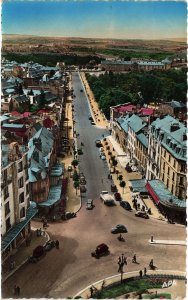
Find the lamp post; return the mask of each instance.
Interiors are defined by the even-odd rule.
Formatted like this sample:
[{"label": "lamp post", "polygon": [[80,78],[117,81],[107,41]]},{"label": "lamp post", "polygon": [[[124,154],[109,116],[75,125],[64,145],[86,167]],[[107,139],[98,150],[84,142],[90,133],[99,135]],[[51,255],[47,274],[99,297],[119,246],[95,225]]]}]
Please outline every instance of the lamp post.
[{"label": "lamp post", "polygon": [[126,262],[126,257],[125,259],[124,254],[120,255],[122,256],[119,256],[118,263],[119,267],[118,272],[122,273],[121,274],[121,284],[123,281],[123,275],[124,271],[123,273],[123,268]]}]

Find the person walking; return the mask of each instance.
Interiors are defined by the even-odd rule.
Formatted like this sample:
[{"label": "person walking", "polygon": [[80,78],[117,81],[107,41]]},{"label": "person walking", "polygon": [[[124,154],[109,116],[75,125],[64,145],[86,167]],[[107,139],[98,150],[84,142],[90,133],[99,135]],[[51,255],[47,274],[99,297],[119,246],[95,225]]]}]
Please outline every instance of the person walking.
[{"label": "person walking", "polygon": [[143,272],[142,274],[142,270],[139,271],[140,278],[142,278]]},{"label": "person walking", "polygon": [[144,268],[144,276],[148,275],[147,274],[147,270],[148,269]]},{"label": "person walking", "polygon": [[55,243],[56,249],[59,249],[59,241],[57,239]]},{"label": "person walking", "polygon": [[17,295],[19,298],[20,294],[20,288],[21,287],[17,286]]},{"label": "person walking", "polygon": [[124,257],[124,264],[127,265],[127,257]]},{"label": "person walking", "polygon": [[138,262],[136,260],[136,255],[135,253],[132,259],[132,262],[134,263]]},{"label": "person walking", "polygon": [[153,266],[153,260],[152,258],[149,264],[149,266],[152,270]]}]

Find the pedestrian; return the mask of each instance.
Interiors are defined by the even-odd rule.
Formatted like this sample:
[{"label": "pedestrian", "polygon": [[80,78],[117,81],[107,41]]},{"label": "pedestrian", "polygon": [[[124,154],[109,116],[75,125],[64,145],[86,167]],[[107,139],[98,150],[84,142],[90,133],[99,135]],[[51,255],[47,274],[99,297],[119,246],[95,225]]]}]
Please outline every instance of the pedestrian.
[{"label": "pedestrian", "polygon": [[17,295],[19,298],[20,294],[20,288],[21,287],[17,286]]},{"label": "pedestrian", "polygon": [[142,278],[142,274],[143,274],[141,269],[139,272],[140,278]]},{"label": "pedestrian", "polygon": [[121,257],[119,256],[118,260],[118,264],[121,263]]},{"label": "pedestrian", "polygon": [[148,275],[147,274],[147,270],[148,269],[144,268],[144,276]]},{"label": "pedestrian", "polygon": [[135,263],[136,263],[136,255],[135,253],[132,259],[132,262]]},{"label": "pedestrian", "polygon": [[93,287],[90,287],[90,296],[92,299],[93,295],[93,291],[94,293]]},{"label": "pedestrian", "polygon": [[149,264],[149,267],[152,268],[153,266],[153,260],[152,258]]},{"label": "pedestrian", "polygon": [[56,245],[56,249],[59,249],[59,242],[60,241],[56,240],[55,245]]},{"label": "pedestrian", "polygon": [[153,236],[151,236],[151,242],[153,242]]},{"label": "pedestrian", "polygon": [[14,289],[14,295],[17,296],[17,286],[15,284]]},{"label": "pedestrian", "polygon": [[127,257],[124,257],[124,264],[127,265]]}]

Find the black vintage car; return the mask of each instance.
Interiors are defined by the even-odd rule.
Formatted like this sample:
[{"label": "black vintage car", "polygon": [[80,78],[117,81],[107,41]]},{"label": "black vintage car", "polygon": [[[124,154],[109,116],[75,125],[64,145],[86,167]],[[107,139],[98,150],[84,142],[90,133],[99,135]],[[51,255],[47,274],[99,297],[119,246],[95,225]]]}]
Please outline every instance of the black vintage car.
[{"label": "black vintage car", "polygon": [[110,253],[109,248],[106,244],[103,243],[97,246],[95,251],[91,253],[91,257],[92,256],[98,259],[99,258],[101,257],[99,256],[108,255]]}]

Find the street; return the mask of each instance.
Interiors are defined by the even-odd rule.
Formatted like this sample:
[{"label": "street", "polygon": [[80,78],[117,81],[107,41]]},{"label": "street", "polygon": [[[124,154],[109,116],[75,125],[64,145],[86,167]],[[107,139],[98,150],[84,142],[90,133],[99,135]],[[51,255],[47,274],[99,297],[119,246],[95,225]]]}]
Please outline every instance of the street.
[{"label": "street", "polygon": [[[95,140],[101,138],[102,134],[109,135],[108,130],[101,129],[91,125],[88,119],[90,112],[86,96],[84,92],[80,92],[83,87],[77,72],[72,75],[74,93],[76,97],[74,101],[75,125],[75,129],[80,135],[78,139],[78,149],[82,141],[84,143],[83,150],[83,155],[79,157],[80,165],[80,169],[86,177],[87,183],[87,192],[84,199],[90,198],[94,200],[95,207],[91,210],[86,210],[84,200],[81,210],[77,213],[77,217],[67,221],[54,223],[50,224],[47,231],[52,239],[58,239],[60,242],[60,249],[52,249],[45,257],[35,264],[26,264],[21,268],[2,285],[2,296],[8,298],[13,297],[13,290],[15,283],[21,287],[21,292],[20,296],[23,298],[61,298],[72,297],[82,289],[93,282],[112,275],[117,274],[118,266],[118,256],[124,253],[127,258],[128,264],[124,271],[132,271],[147,268],[151,258],[158,269],[165,270],[180,270],[185,271],[186,246],[152,245],[147,242],[151,236],[160,239],[171,239],[186,240],[186,231],[184,227],[168,224],[162,221],[153,219],[147,220],[135,217],[133,212],[126,211],[116,202],[118,206],[112,207],[108,207],[103,204],[99,198],[100,190],[110,190],[111,181],[107,179],[109,171],[106,162],[101,160],[99,156],[99,151],[95,144]],[[110,254],[97,260],[91,254],[99,243],[105,243],[109,246]],[[124,224],[127,228],[129,233],[123,234],[126,242],[121,242],[117,240],[117,235],[111,234],[110,229],[118,224]],[[138,264],[134,264],[130,261],[136,252]],[[33,221],[31,226],[38,227],[42,224]]]}]

